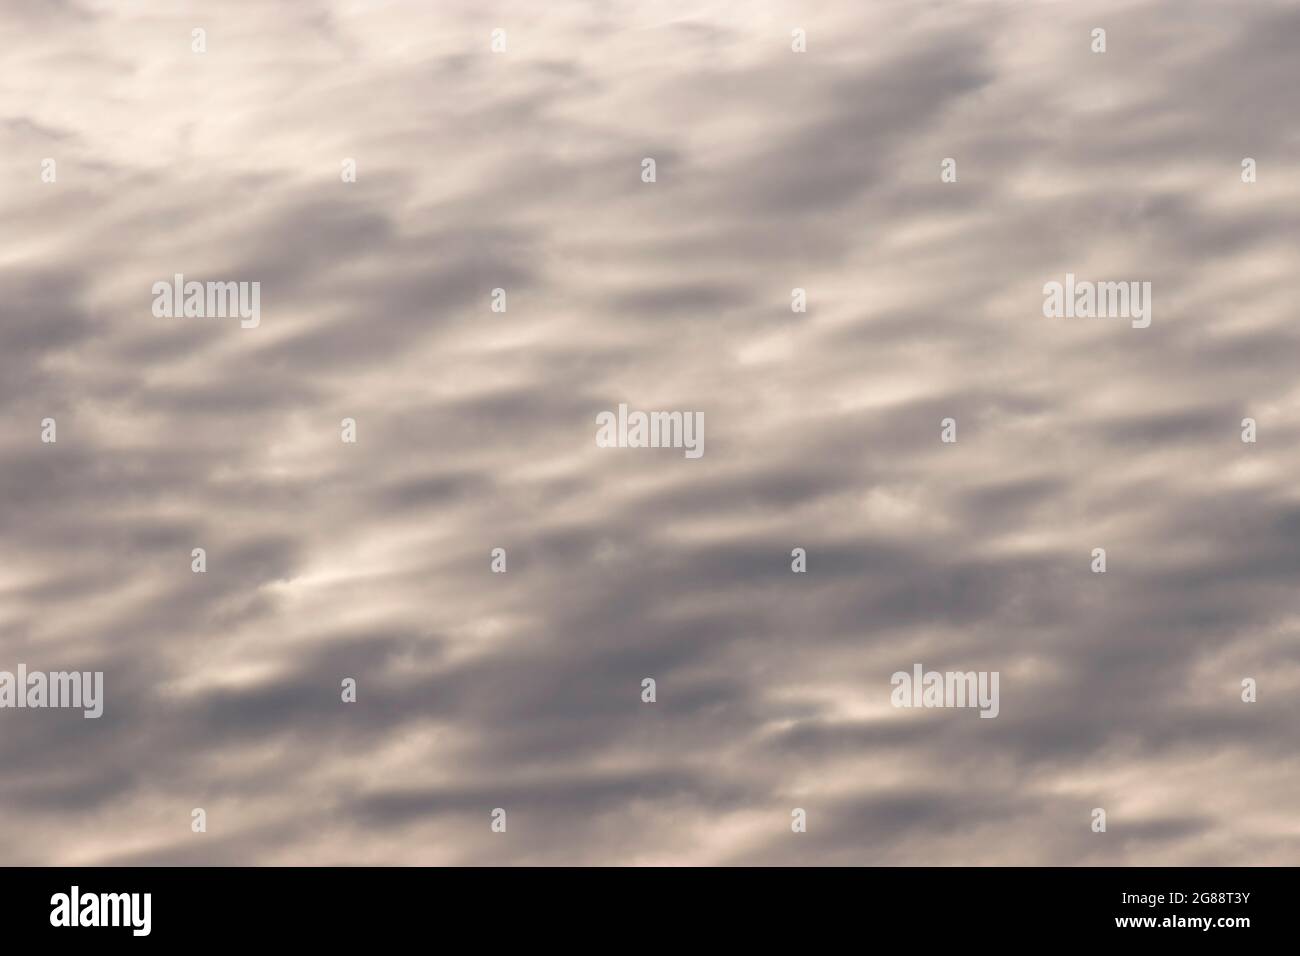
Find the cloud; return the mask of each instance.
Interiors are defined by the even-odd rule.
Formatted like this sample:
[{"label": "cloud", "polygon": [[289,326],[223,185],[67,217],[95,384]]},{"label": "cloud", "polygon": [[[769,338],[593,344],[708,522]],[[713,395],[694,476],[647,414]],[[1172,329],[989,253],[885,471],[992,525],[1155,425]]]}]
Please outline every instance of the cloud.
[{"label": "cloud", "polygon": [[[105,714],[0,710],[0,864],[1284,864],[1300,851],[1285,812],[1300,796],[1293,749],[1300,667],[1294,647],[1299,403],[1291,372],[1297,137],[1287,83],[1300,16],[1288,5],[1194,3],[1171,34],[1166,5],[1140,0],[1106,5],[1107,53],[1088,51],[1098,12],[1061,4],[584,4],[471,4],[232,3],[199,13],[87,2],[4,5],[0,35],[22,36],[0,95],[0,407],[0,666],[105,671]],[[890,708],[890,674],[912,667],[1001,672],[1001,714]],[[1153,282],[1153,324],[1043,318],[1042,288],[1064,277]],[[707,453],[595,447],[596,414],[619,406],[705,412]],[[150,287],[172,277],[262,282],[262,323],[153,317]],[[808,53],[789,52],[793,27],[808,30]],[[1242,418],[1258,420],[1259,442],[1239,441]],[[808,809],[808,833],[791,833],[792,808]],[[1259,182],[1240,182],[1245,156],[1259,160]],[[192,808],[208,810],[208,833],[190,832]],[[208,30],[208,53],[190,52],[193,27]],[[1092,807],[1108,810],[1107,833],[1090,832]],[[490,832],[493,808],[509,811],[508,833]],[[945,417],[959,422],[955,445],[938,440]],[[43,418],[58,420],[58,442],[40,442]],[[807,549],[808,573],[791,573],[793,548]],[[808,312],[791,313],[791,289],[807,290]],[[490,52],[493,28],[508,30],[507,53]],[[945,157],[957,159],[957,183],[939,182]],[[657,182],[640,181],[642,158],[656,158]],[[508,573],[490,571],[495,547],[507,549]],[[1089,570],[1096,547],[1107,548],[1107,574]]]}]

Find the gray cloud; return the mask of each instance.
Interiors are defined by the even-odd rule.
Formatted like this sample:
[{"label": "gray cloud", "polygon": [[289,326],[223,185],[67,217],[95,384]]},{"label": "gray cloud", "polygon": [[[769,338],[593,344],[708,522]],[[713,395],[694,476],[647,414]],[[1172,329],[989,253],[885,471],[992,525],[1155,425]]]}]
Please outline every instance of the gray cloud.
[{"label": "gray cloud", "polygon": [[[0,710],[0,864],[1289,864],[1300,858],[1289,810],[1300,796],[1292,750],[1300,709],[1293,598],[1300,514],[1293,488],[1300,414],[1292,373],[1297,211],[1292,61],[1300,14],[1286,3],[939,4],[529,3],[251,3],[180,11],[85,2],[4,4],[0,38],[14,52],[0,96],[0,489],[0,666],[105,671],[106,713]],[[1001,672],[1001,715],[890,708],[890,675],[912,667]],[[705,411],[706,454],[595,447],[596,414],[618,406]],[[1155,322],[1044,319],[1041,285],[1064,276],[1154,283]],[[188,278],[262,282],[262,323],[153,317],[151,284],[179,272]],[[1095,25],[1108,29],[1108,53],[1088,52]],[[490,833],[493,807],[508,809],[509,833]],[[1241,418],[1258,420],[1258,444],[1239,441]],[[1108,833],[1089,831],[1091,808],[1107,808]],[[1240,183],[1244,156],[1259,160],[1259,182]],[[955,446],[938,441],[944,417],[960,423]],[[508,549],[508,573],[490,573],[492,548]],[[808,30],[808,53],[789,52],[793,27]],[[194,27],[208,30],[208,54],[189,52]],[[808,290],[808,313],[790,313],[792,288]],[[42,418],[58,419],[58,443],[40,442]],[[494,27],[508,29],[508,53],[489,52]],[[1108,549],[1107,574],[1088,570],[1094,547]],[[958,182],[938,181],[943,158],[958,159]],[[640,182],[642,157],[657,158],[658,182]],[[792,548],[807,549],[808,573],[790,573]],[[1259,681],[1258,703],[1239,700],[1243,677]],[[808,810],[808,833],[790,832],[792,808]],[[208,833],[190,833],[193,807],[208,811]],[[357,444],[338,440],[342,418],[357,420]],[[207,549],[208,573],[190,572],[193,547]],[[642,678],[656,678],[658,701],[640,702]],[[357,703],[340,702],[343,678],[357,679]]]}]

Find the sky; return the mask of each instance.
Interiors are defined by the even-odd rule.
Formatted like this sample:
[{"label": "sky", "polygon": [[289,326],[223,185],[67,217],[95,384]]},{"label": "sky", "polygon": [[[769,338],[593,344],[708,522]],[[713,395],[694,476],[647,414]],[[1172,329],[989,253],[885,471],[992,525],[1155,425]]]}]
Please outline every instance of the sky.
[{"label": "sky", "polygon": [[[676,0],[338,0],[183,2],[4,0],[0,24],[0,669],[103,672],[103,717],[71,709],[0,709],[0,863],[11,865],[1281,865],[1300,863],[1300,518],[1296,303],[1300,225],[1300,7],[1293,3]],[[894,707],[891,675],[915,666],[1000,675],[997,718],[966,708]],[[1151,322],[1044,315],[1045,283],[1079,280],[1151,283]],[[596,416],[619,407],[703,415],[705,449],[600,447]],[[260,283],[260,319],[156,315],[154,283],[186,280]]]}]

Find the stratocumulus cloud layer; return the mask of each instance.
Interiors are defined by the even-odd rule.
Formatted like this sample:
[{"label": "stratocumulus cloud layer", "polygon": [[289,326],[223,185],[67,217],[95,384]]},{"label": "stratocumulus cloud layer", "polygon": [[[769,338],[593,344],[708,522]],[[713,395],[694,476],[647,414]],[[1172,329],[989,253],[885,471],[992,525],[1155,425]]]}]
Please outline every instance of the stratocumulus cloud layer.
[{"label": "stratocumulus cloud layer", "polygon": [[[1296,290],[1300,267],[1300,6],[1267,2],[530,2],[317,0],[280,4],[5,0],[0,25],[0,670],[103,672],[103,710],[0,709],[0,864],[1293,864],[1300,861],[1299,401]],[[891,676],[920,662],[928,669],[1000,673],[1000,713],[891,707]],[[621,406],[702,413],[706,452],[598,446],[596,416]],[[1066,277],[1151,283],[1152,321],[1044,316],[1044,285]],[[260,284],[260,322],[155,314],[152,285],[175,277]]]}]

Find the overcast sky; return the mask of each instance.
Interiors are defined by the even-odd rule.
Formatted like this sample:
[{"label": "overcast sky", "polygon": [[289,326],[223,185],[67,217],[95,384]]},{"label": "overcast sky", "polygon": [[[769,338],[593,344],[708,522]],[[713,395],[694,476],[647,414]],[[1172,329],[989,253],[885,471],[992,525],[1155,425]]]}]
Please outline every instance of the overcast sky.
[{"label": "overcast sky", "polygon": [[[635,0],[179,2],[4,0],[0,29],[0,669],[104,671],[104,717],[67,710],[0,710],[0,864],[1292,864],[1300,862],[1300,489],[1297,286],[1300,226],[1300,6],[1259,0],[1150,3]],[[913,667],[1000,673],[1000,713],[892,708],[890,675]],[[619,407],[703,412],[706,451],[596,447],[596,415]],[[1078,278],[1152,283],[1153,321],[1043,317],[1043,283]],[[152,284],[185,278],[261,283],[261,321],[154,316]],[[791,832],[791,809],[806,809],[807,833]]]}]

